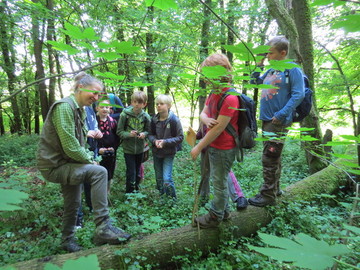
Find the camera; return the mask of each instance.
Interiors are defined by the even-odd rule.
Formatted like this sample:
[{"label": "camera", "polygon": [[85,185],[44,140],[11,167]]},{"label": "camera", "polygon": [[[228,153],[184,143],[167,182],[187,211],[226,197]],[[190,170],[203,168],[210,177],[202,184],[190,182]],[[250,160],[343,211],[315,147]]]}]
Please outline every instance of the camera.
[{"label": "camera", "polygon": [[103,154],[102,155],[102,156],[107,157],[113,157],[115,155],[114,151],[110,150],[105,150]]}]

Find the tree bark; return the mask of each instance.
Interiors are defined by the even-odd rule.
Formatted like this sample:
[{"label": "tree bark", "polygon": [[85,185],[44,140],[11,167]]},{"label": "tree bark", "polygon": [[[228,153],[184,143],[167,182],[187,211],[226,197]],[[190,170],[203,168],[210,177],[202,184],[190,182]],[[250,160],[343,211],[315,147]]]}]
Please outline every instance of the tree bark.
[{"label": "tree bark", "polygon": [[[15,66],[16,60],[15,51],[13,46],[14,36],[15,36],[14,29],[15,22],[13,20],[11,12],[8,12],[9,9],[7,5],[7,1],[2,1],[0,5],[0,45],[3,58],[3,63],[0,63],[2,68],[5,72],[8,80],[7,83],[9,93],[12,94],[15,90],[15,85],[17,81],[17,77],[15,73]],[[10,129],[11,133],[15,133],[22,134],[22,125],[21,116],[18,104],[18,99],[14,96],[10,100],[12,110],[13,118],[10,118]]]},{"label": "tree bark", "polygon": [[[153,45],[154,43],[154,36],[152,32],[150,27],[149,31],[146,34],[146,60],[149,61],[149,62],[145,64],[145,69],[146,79],[147,83],[151,83],[153,85],[147,86],[147,89],[148,99],[147,106],[148,112],[151,116],[155,114],[155,101],[154,84],[153,86],[154,80],[154,70],[153,65],[150,61],[154,61],[155,57],[155,50]],[[154,7],[149,5],[148,10],[148,14],[151,26],[152,24],[153,26],[154,16]]]},{"label": "tree bark", "polygon": [[311,154],[311,150],[323,156],[323,150],[320,144],[322,136],[319,120],[318,111],[316,105],[314,83],[313,85],[314,72],[313,63],[314,59],[313,55],[311,15],[309,5],[307,0],[298,0],[294,1],[290,0],[285,1],[287,6],[283,5],[279,0],[264,0],[267,6],[271,15],[275,18],[279,26],[290,41],[290,45],[289,58],[295,58],[298,63],[303,65],[304,72],[309,78],[313,92],[313,106],[309,116],[304,119],[301,123],[301,127],[310,127],[315,129],[309,134],[320,141],[308,142],[304,143],[304,147],[306,151],[306,157],[310,173],[314,173],[324,168],[326,165],[318,156]]},{"label": "tree bark", "polygon": [[[70,259],[76,259],[82,256],[87,256],[91,254],[97,254],[101,269],[127,269],[125,258],[138,261],[141,265],[152,264],[156,264],[160,267],[179,267],[174,260],[174,256],[188,255],[193,252],[200,252],[204,255],[208,254],[210,250],[214,250],[219,246],[221,242],[233,238],[238,238],[244,236],[250,236],[256,233],[258,229],[268,224],[272,220],[272,216],[267,208],[248,206],[248,208],[240,212],[232,212],[232,217],[229,221],[223,222],[219,228],[202,230],[191,227],[191,225],[147,236],[139,240],[132,240],[128,244],[121,246],[112,246],[106,245],[79,252],[54,256],[22,262],[12,265],[16,269],[24,269],[28,270],[37,269],[43,269],[45,264],[49,262],[60,266],[66,261]],[[277,202],[281,205],[282,201],[309,201],[315,199],[318,194],[330,194],[336,192],[338,187],[347,183],[347,176],[343,171],[337,168],[337,164],[341,164],[341,159],[321,171],[287,187],[284,194],[280,197],[281,201]],[[138,260],[139,256],[144,257],[144,260]],[[116,255],[116,251],[120,251],[121,255]]]},{"label": "tree bark", "polygon": [[[35,63],[36,67],[35,80],[39,80],[40,79],[45,78],[45,73],[42,55],[43,41],[40,37],[39,23],[41,20],[34,13],[32,16],[32,37],[34,45],[34,51]],[[37,86],[37,90],[40,94],[41,113],[42,115],[43,121],[45,121],[48,111],[50,107],[49,102],[45,81],[41,81]],[[35,3],[38,3],[38,0],[31,0]]]}]

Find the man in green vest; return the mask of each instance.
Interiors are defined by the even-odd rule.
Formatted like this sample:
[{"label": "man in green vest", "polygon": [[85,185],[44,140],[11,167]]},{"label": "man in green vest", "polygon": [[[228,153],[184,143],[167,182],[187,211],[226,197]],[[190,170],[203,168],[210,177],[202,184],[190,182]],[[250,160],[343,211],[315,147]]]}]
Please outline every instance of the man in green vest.
[{"label": "man in green vest", "polygon": [[93,240],[96,245],[107,244],[118,244],[129,239],[131,236],[118,228],[114,227],[111,223],[109,215],[107,195],[107,172],[105,168],[99,165],[93,160],[95,155],[86,148],[87,127],[83,124],[86,117],[84,106],[89,106],[99,99],[99,95],[103,90],[103,85],[100,81],[82,71],[75,78],[75,83],[73,87],[75,93],[54,103],[50,109],[44,124],[37,153],[37,160],[38,168],[45,179],[51,182],[60,183],[64,201],[64,207],[62,237],[62,248],[69,252],[74,252],[82,249],[76,242],[74,237],[77,213],[81,200],[81,184],[85,182],[91,184],[91,198],[93,209],[94,220],[96,227]]}]

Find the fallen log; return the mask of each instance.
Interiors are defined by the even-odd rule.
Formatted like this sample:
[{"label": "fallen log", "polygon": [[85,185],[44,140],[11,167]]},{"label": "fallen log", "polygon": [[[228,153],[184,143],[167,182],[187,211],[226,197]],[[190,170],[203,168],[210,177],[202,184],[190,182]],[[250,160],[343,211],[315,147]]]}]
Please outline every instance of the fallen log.
[{"label": "fallen log", "polygon": [[[269,210],[270,209],[250,206],[247,209],[240,212],[232,212],[232,217],[229,221],[223,222],[219,228],[214,229],[198,230],[190,225],[147,236],[140,240],[132,240],[128,244],[120,246],[111,246],[107,245],[73,253],[58,255],[17,263],[9,266],[18,269],[44,269],[45,264],[50,262],[61,267],[65,261],[93,254],[97,255],[101,269],[126,269],[128,263],[132,263],[137,260],[140,265],[152,264],[161,267],[170,264],[175,263],[174,256],[179,256],[201,251],[204,255],[208,254],[210,250],[214,250],[220,245],[220,241],[226,240],[231,236],[237,238],[244,236],[251,236],[260,228],[267,225],[272,219]],[[329,194],[333,193],[341,186],[347,183],[347,177],[345,173],[335,166],[331,165],[326,168],[302,180],[287,187],[281,199],[283,201],[309,201],[315,198],[319,194]]]}]

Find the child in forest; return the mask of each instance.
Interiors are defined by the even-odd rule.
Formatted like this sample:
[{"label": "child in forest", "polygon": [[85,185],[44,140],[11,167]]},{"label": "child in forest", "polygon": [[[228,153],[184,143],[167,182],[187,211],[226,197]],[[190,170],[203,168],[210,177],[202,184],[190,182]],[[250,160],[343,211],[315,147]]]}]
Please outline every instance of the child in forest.
[{"label": "child in forest", "polygon": [[113,178],[116,165],[116,152],[119,146],[120,139],[116,133],[117,129],[117,121],[110,116],[110,108],[111,108],[109,100],[103,100],[98,103],[96,107],[97,113],[97,119],[98,127],[103,135],[102,138],[98,139],[98,153],[101,155],[102,159],[99,164],[106,168],[108,172],[108,194],[110,191],[111,182]]},{"label": "child in forest", "polygon": [[[295,109],[303,100],[305,93],[303,75],[300,68],[295,67],[289,70],[282,71],[270,69],[261,76],[258,72],[252,75],[254,83],[272,85],[274,88],[266,88],[262,89],[260,104],[260,120],[262,120],[262,128],[263,132],[272,133],[271,137],[282,137],[288,133],[287,127],[291,126]],[[276,197],[282,193],[279,187],[279,183],[281,172],[281,156],[285,140],[276,139],[264,141],[262,159],[264,182],[258,194],[254,197],[248,200],[250,204],[260,207],[276,204]],[[289,42],[284,36],[277,36],[267,43],[270,47],[267,57],[270,60],[285,60],[288,53],[289,47]],[[263,67],[264,58],[258,64],[259,67]]]},{"label": "child in forest", "polygon": [[123,149],[126,166],[126,193],[132,193],[135,191],[139,191],[141,178],[140,175],[140,169],[143,158],[145,140],[149,132],[150,124],[150,116],[144,110],[147,103],[147,96],[145,92],[141,91],[136,91],[131,97],[131,105],[123,110],[120,116],[117,132],[118,135],[122,141],[122,145]]},{"label": "child in forest", "polygon": [[183,131],[181,123],[177,116],[170,110],[172,103],[172,99],[169,95],[161,94],[156,97],[155,102],[158,113],[151,119],[151,127],[149,136],[149,140],[152,146],[152,150],[156,180],[156,185],[161,195],[165,194],[175,199],[176,195],[175,183],[172,177],[173,161],[178,147],[184,139]]},{"label": "child in forest", "polygon": [[[198,194],[200,195],[202,203],[208,200],[210,192],[210,166],[209,155],[207,151],[209,147],[205,147],[201,152],[201,180],[199,189]],[[242,210],[248,207],[248,203],[246,199],[235,175],[231,170],[228,176],[228,189],[229,195],[232,201],[236,204],[237,210]],[[202,124],[198,131],[196,135],[196,139],[201,139],[205,136],[206,130],[206,125]]]},{"label": "child in forest", "polygon": [[201,65],[201,67],[221,66],[226,69],[226,73],[218,78],[211,81],[212,91],[206,100],[205,105],[200,115],[200,120],[207,128],[205,136],[191,151],[191,156],[194,161],[205,147],[209,147],[207,151],[209,153],[210,175],[214,191],[214,196],[208,214],[196,218],[195,221],[201,228],[211,228],[218,227],[222,221],[230,218],[229,206],[228,202],[229,198],[228,189],[228,177],[236,155],[238,151],[234,137],[225,131],[227,125],[230,123],[237,129],[238,118],[239,112],[232,108],[239,108],[239,100],[237,96],[233,95],[228,95],[224,100],[219,111],[218,104],[221,100],[222,94],[231,88],[232,77],[231,73],[232,67],[227,56],[223,54],[216,53],[206,58]]}]

